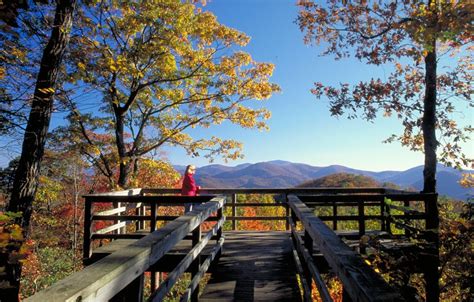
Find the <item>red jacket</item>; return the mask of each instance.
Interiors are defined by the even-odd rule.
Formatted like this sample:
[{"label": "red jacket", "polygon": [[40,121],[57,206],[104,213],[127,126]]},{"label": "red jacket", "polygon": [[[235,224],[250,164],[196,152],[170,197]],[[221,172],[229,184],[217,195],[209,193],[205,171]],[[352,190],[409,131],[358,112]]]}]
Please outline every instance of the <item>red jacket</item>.
[{"label": "red jacket", "polygon": [[187,196],[196,196],[198,189],[198,187],[195,182],[193,174],[190,174],[186,173],[183,180],[181,194]]}]

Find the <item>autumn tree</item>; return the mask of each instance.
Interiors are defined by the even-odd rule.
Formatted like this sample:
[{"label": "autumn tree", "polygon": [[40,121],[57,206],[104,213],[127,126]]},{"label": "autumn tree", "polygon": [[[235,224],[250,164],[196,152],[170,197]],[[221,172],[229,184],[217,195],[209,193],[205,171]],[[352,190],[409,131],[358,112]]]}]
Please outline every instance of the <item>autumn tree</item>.
[{"label": "autumn tree", "polygon": [[[54,20],[50,24],[51,34],[43,38],[48,41],[43,50],[35,82],[34,90],[31,96],[31,105],[26,125],[22,147],[22,151],[16,172],[10,200],[8,210],[12,212],[21,212],[22,216],[18,218],[18,223],[26,236],[30,220],[32,205],[37,186],[41,161],[43,156],[45,141],[50,122],[57,79],[63,56],[69,41],[72,19],[76,0],[58,0],[56,3]],[[1,265],[3,269],[0,292],[1,296],[9,301],[18,301],[18,294],[21,269],[20,263],[6,262],[2,259]],[[0,79],[4,78],[6,69],[0,67]],[[3,87],[0,91],[5,96],[7,92]],[[2,15],[3,20],[12,20],[12,16],[5,19]],[[13,18],[16,17],[16,8],[14,8]]]},{"label": "autumn tree", "polygon": [[[250,55],[238,49],[249,42],[249,38],[243,33],[220,24],[212,13],[204,11],[191,1],[166,0],[158,3],[146,1],[103,1],[82,12],[78,28],[80,35],[73,37],[69,68],[69,81],[73,85],[72,93],[65,91],[63,99],[72,112],[69,117],[71,140],[81,147],[85,155],[106,175],[111,176],[116,166],[119,170],[118,186],[127,188],[133,167],[138,167],[140,160],[165,145],[181,146],[192,156],[206,156],[210,158],[220,155],[228,159],[241,158],[240,142],[213,136],[208,138],[193,138],[187,130],[198,127],[207,127],[227,121],[246,128],[266,129],[265,121],[271,114],[265,109],[245,106],[244,102],[251,100],[264,100],[280,89],[269,81],[274,65],[253,61]],[[75,99],[85,100],[81,92],[93,94],[97,99],[88,101],[89,108]],[[108,134],[111,140],[106,144],[97,137]]]},{"label": "autumn tree", "polygon": [[131,180],[134,187],[164,188],[174,188],[179,181],[181,176],[170,163],[162,160],[156,160],[145,158],[140,161],[140,166],[136,168],[138,172],[137,172]]},{"label": "autumn tree", "polygon": [[85,165],[78,153],[65,150],[59,153],[51,150],[48,142],[43,158],[37,191],[33,202],[29,233],[27,241],[31,251],[22,262],[21,288],[20,297],[25,298],[63,278],[82,267],[82,261],[80,249],[82,239],[83,223],[83,206],[81,195],[88,191],[90,177],[84,171]]},{"label": "autumn tree", "polygon": [[[368,64],[389,66],[393,65],[392,71],[385,79],[373,78],[366,82],[362,81],[353,86],[343,83],[339,87],[327,86],[321,83],[315,83],[312,93],[318,98],[325,96],[330,100],[330,110],[332,115],[339,116],[346,114],[349,118],[361,117],[372,122],[381,112],[385,116],[396,115],[402,122],[405,131],[400,135],[394,135],[386,141],[390,142],[398,140],[403,145],[415,150],[423,151],[425,155],[424,176],[424,192],[436,192],[436,181],[437,149],[440,145],[439,158],[441,162],[458,166],[468,166],[471,160],[462,153],[461,143],[469,139],[469,134],[472,130],[471,126],[462,127],[455,120],[456,113],[472,106],[472,62],[469,56],[472,51],[472,5],[467,1],[410,0],[398,1],[348,1],[330,0],[324,5],[311,1],[299,1],[301,10],[297,21],[305,36],[305,43],[326,44],[323,55],[334,55],[337,60],[353,55],[358,59]],[[441,65],[439,61],[446,57],[447,66]]]}]

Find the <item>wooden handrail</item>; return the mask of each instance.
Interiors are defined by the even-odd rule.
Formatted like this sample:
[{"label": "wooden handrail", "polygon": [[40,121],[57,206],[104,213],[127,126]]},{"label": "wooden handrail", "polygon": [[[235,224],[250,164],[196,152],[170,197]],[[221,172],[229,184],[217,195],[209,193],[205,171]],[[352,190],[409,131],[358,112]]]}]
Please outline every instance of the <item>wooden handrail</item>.
[{"label": "wooden handrail", "polygon": [[198,196],[165,195],[155,196],[147,195],[144,196],[140,195],[123,196],[105,195],[84,195],[87,201],[92,202],[115,202],[144,203],[155,203],[158,201],[160,202],[178,204],[183,203],[194,202],[199,203],[207,201],[217,195],[215,194],[212,195],[208,194],[202,194]]},{"label": "wooden handrail", "polygon": [[[337,188],[333,187],[323,188],[316,188],[312,187],[310,188],[202,188],[200,192],[203,194],[271,194],[309,194],[313,195],[324,194],[347,194],[370,193],[376,194],[377,193],[382,194],[387,193],[387,189],[378,187],[366,188]],[[181,192],[181,189],[164,188],[166,189],[143,188],[141,190],[141,194],[176,194]]]},{"label": "wooden handrail", "polygon": [[289,195],[289,204],[294,215],[303,225],[306,233],[310,236],[311,242],[315,242],[329,265],[342,282],[345,290],[353,301],[368,301],[372,302],[379,301],[404,301],[403,297],[393,289],[363,261],[359,254],[358,254],[342,242],[340,238],[319,219],[314,215],[312,210],[305,205],[297,196]]},{"label": "wooden handrail", "polygon": [[115,252],[82,270],[60,281],[54,285],[26,299],[31,302],[40,301],[106,301],[113,297],[129,284],[141,276],[151,266],[170,250],[190,232],[195,229],[213,213],[222,208],[225,202],[225,197],[215,197],[210,201],[196,207],[190,212],[178,218],[156,231],[122,249]]},{"label": "wooden handrail", "polygon": [[[302,264],[300,275],[309,279],[302,284],[305,289],[311,291],[311,281],[315,279],[324,301],[331,301],[327,291],[324,286],[316,265],[318,258],[313,258],[313,241],[323,254],[326,261],[342,282],[345,290],[353,301],[403,301],[400,295],[396,293],[374,272],[364,263],[359,255],[344,244],[333,231],[326,226],[324,221],[332,221],[336,231],[338,221],[358,221],[358,237],[367,232],[365,222],[369,220],[380,220],[381,231],[390,230],[398,218],[410,220],[425,219],[427,228],[437,228],[437,215],[428,211],[436,201],[436,194],[425,194],[378,188],[275,188],[253,189],[201,189],[202,195],[194,197],[175,195],[180,193],[180,189],[133,189],[110,193],[85,195],[84,258],[91,258],[91,239],[140,239],[128,247],[113,253],[83,270],[25,301],[74,301],[78,299],[107,300],[114,296],[117,292],[142,278],[144,270],[152,266],[179,241],[188,238],[187,234],[192,231],[193,247],[191,253],[187,255],[170,276],[174,278],[189,268],[192,272],[192,281],[182,300],[186,300],[197,295],[196,289],[200,279],[220,250],[224,241],[222,235],[222,225],[225,220],[231,221],[233,231],[238,227],[237,221],[260,220],[286,220],[286,231],[291,229],[297,262]],[[266,216],[248,217],[238,216],[237,207],[285,207],[285,216]],[[193,211],[176,219],[176,216],[159,216],[156,208],[164,206],[180,206],[192,202],[205,204],[195,207]],[[390,211],[390,207],[385,201],[386,197],[407,207],[414,200],[416,205],[423,204],[425,211],[417,213],[411,212],[393,215]],[[253,200],[246,203],[237,203],[237,194],[258,194],[277,195],[276,201],[271,203],[259,203]],[[150,221],[150,235],[138,232],[128,234],[119,232],[120,228],[133,221],[140,226],[145,226],[145,221]],[[199,259],[198,254],[206,242],[217,237],[217,243],[207,259]],[[204,220],[217,222],[210,234],[203,236],[198,228]],[[331,207],[332,215],[316,217],[308,206],[317,207]],[[159,292],[151,295],[158,300],[170,289],[174,280],[165,281]],[[98,220],[115,221],[115,225],[107,225],[104,229],[93,232],[93,223]],[[116,208],[94,213],[94,203],[105,203],[114,204]],[[351,216],[338,211],[338,207],[353,206],[358,212]],[[301,221],[306,232],[302,240],[296,228],[296,221]],[[364,209],[368,207],[380,207],[380,214],[372,214]],[[157,221],[172,221],[155,232]],[[224,207],[231,208],[232,214],[226,218],[223,215]],[[225,197],[214,197],[217,193],[229,197],[227,205],[224,204]],[[218,211],[217,217],[209,217],[210,213]],[[393,210],[403,209],[395,204]],[[430,282],[434,284],[436,277],[431,277]],[[135,215],[130,214],[129,209],[134,209]],[[435,271],[429,276],[436,276]]]},{"label": "wooden handrail", "polygon": [[[150,232],[155,230],[156,221],[171,221],[180,216],[156,216],[156,206],[184,206],[185,203],[195,203],[199,204],[210,200],[217,195],[184,196],[178,195],[168,196],[170,195],[158,196],[142,196],[142,189],[132,189],[134,190],[121,191],[116,194],[107,195],[103,194],[84,195],[85,199],[85,213],[84,217],[85,221],[83,252],[83,259],[86,264],[92,255],[92,241],[98,239],[112,239],[139,238],[145,236],[137,234],[127,234],[121,231],[128,224],[134,221],[136,223],[146,221],[150,221]],[[115,208],[96,213],[93,213],[93,205],[97,203],[109,203],[115,205],[121,205]],[[148,206],[151,207],[151,215],[124,215],[129,209],[141,209]],[[93,221],[113,221],[114,225],[109,225],[102,229],[93,231]],[[139,223],[138,226],[143,226],[143,223]]]},{"label": "wooden handrail", "polygon": [[[433,199],[434,194],[417,193],[393,189],[372,187],[374,188],[251,188],[239,188],[235,189],[221,188],[202,188],[201,194],[223,194],[229,196],[230,201],[225,208],[231,208],[231,213],[227,216],[227,220],[231,222],[231,229],[235,230],[239,229],[238,221],[267,220],[267,221],[286,220],[285,230],[289,230],[289,219],[290,213],[287,205],[286,196],[293,194],[297,195],[309,206],[313,207],[331,206],[333,213],[331,217],[327,215],[319,218],[325,221],[332,221],[334,231],[338,229],[338,222],[343,221],[359,221],[360,236],[365,233],[365,221],[376,220],[380,221],[380,227],[381,231],[390,230],[391,219],[398,218],[386,211],[384,199],[389,198],[394,201],[402,201],[406,202],[417,201],[425,202]],[[263,217],[238,217],[237,207],[277,207],[286,206],[285,216],[277,217],[261,216]],[[263,194],[280,196],[281,203],[258,203],[254,202],[242,203],[236,203],[237,195],[245,195],[252,194],[263,195]],[[159,189],[143,188],[140,193],[144,195],[169,194],[176,194],[181,191],[178,189]],[[357,206],[359,210],[359,214],[352,216],[338,214],[338,209],[345,206],[350,207]],[[421,212],[416,215],[405,215],[405,219],[417,220],[426,219],[428,218]],[[364,210],[365,207],[375,206],[380,207],[380,214],[374,215]]]},{"label": "wooden handrail", "polygon": [[141,188],[132,188],[134,189],[129,189],[125,190],[117,191],[102,193],[86,194],[81,197],[96,196],[131,196],[140,195],[143,189]]}]

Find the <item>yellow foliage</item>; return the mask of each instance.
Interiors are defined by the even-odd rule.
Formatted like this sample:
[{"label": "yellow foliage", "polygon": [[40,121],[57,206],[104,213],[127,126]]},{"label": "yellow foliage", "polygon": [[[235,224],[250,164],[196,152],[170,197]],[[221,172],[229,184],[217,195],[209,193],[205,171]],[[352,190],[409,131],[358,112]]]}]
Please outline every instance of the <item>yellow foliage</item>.
[{"label": "yellow foliage", "polygon": [[138,187],[149,187],[158,188],[162,187],[166,188],[173,187],[177,183],[180,178],[179,174],[173,167],[170,163],[164,161],[145,158],[139,161],[139,169],[137,174],[132,181],[132,184]]},{"label": "yellow foliage", "polygon": [[80,70],[85,70],[86,69],[86,65],[84,63],[80,62],[77,64],[77,65]]},{"label": "yellow foliage", "polygon": [[469,188],[474,188],[474,173],[464,173],[462,174],[462,178],[459,182],[462,187]]},{"label": "yellow foliage", "polygon": [[21,262],[31,251],[31,247],[24,239],[21,226],[16,223],[14,219],[21,217],[21,213],[5,212],[6,213],[0,212],[0,253],[8,254],[8,262],[13,263]]},{"label": "yellow foliage", "polygon": [[[271,116],[267,109],[244,106],[244,102],[267,99],[274,93],[279,91],[279,87],[269,81],[274,69],[273,64],[255,62],[249,53],[234,50],[249,43],[250,38],[243,33],[219,23],[216,16],[197,7],[194,2],[172,0],[123,2],[108,0],[90,6],[90,12],[77,26],[86,33],[90,33],[87,39],[74,40],[70,51],[79,58],[77,74],[71,76],[76,81],[82,81],[105,94],[103,100],[107,106],[98,105],[102,108],[110,105],[124,110],[121,114],[127,129],[121,133],[116,128],[117,115],[111,116],[112,124],[93,122],[105,118],[97,114],[90,119],[93,131],[111,133],[113,138],[105,143],[99,142],[100,150],[85,143],[83,148],[92,158],[101,154],[116,153],[113,159],[106,157],[113,168],[119,163],[133,166],[133,161],[118,158],[117,149],[110,146],[118,132],[126,143],[127,156],[147,165],[142,156],[166,143],[182,146],[193,156],[199,156],[202,149],[209,158],[220,155],[228,159],[241,158],[241,144],[232,140],[208,139],[196,139],[183,132],[190,128],[217,125],[227,121],[246,128],[267,129],[266,120]],[[108,16],[102,22],[100,16]],[[133,135],[126,137],[128,131]]]}]

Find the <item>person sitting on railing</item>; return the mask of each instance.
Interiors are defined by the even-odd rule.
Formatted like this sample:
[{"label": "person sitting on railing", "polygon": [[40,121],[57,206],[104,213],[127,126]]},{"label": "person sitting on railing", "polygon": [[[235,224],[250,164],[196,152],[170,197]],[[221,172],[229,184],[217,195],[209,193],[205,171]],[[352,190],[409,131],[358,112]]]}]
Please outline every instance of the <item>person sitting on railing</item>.
[{"label": "person sitting on railing", "polygon": [[[181,195],[186,196],[196,196],[198,193],[201,187],[195,184],[194,175],[196,171],[196,167],[193,165],[188,165],[186,168],[182,184]],[[191,211],[192,209],[192,203],[185,203],[185,213]]]}]

